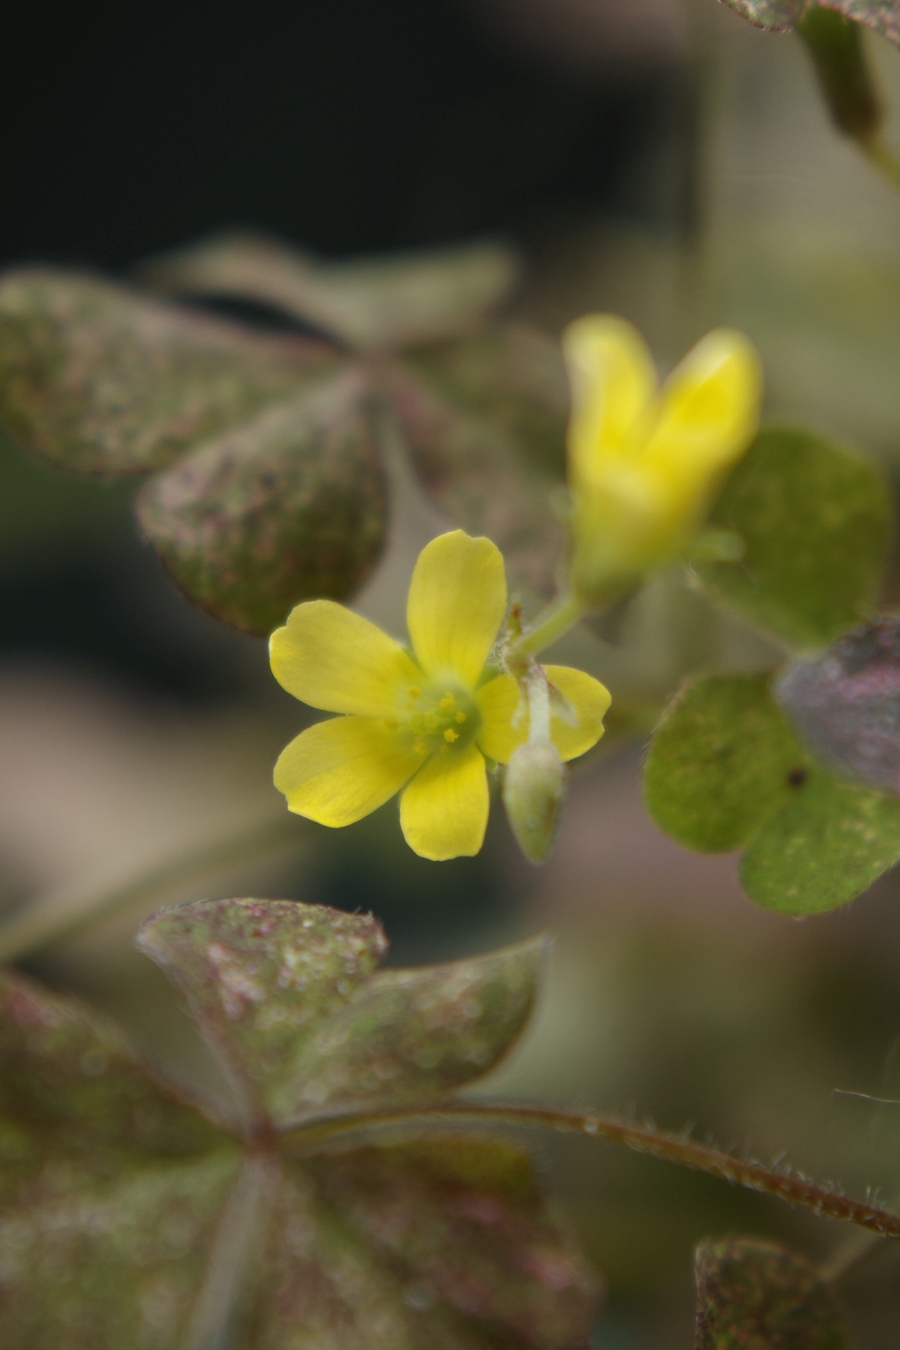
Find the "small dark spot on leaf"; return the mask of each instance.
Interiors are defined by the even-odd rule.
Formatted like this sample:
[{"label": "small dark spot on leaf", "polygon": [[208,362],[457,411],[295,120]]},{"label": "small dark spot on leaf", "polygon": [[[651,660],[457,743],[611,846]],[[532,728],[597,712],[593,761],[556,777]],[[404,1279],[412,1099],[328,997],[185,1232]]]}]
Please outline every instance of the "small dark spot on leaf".
[{"label": "small dark spot on leaf", "polygon": [[797,788],[803,785],[806,781],[808,777],[808,770],[803,767],[798,767],[791,770],[787,775],[787,782],[789,786]]}]

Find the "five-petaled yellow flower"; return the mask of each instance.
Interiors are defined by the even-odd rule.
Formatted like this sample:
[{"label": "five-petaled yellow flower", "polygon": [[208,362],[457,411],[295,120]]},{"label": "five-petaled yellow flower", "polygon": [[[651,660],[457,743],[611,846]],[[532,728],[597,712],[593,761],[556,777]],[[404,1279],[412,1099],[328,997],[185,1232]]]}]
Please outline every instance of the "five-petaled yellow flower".
[{"label": "five-petaled yellow flower", "polygon": [[696,344],[659,390],[651,354],[637,331],[626,321],[609,315],[588,315],[570,324],[562,339],[574,397],[569,432],[569,482],[573,502],[571,588],[588,606],[605,603],[616,591],[685,553],[702,525],[715,490],[725,471],[743,455],[757,430],[762,386],[760,363],[752,344],[738,331],[718,328]]},{"label": "five-petaled yellow flower", "polygon": [[[363,617],[332,601],[316,600],[298,605],[270,641],[273,674],[287,691],[313,707],[343,715],[312,725],[288,745],[276,762],[275,782],[293,812],[332,827],[346,826],[375,810],[401,789],[400,818],[405,839],[417,854],[437,861],[480,851],[490,810],[486,760],[504,763],[528,734],[527,716],[519,714],[520,696],[515,679],[487,663],[507,611],[507,591],[503,558],[493,542],[456,531],[439,536],[422,550],[414,570],[407,603],[407,621],[412,648],[405,648]],[[564,761],[583,754],[599,740],[610,698],[602,683],[574,668],[547,666],[547,676],[561,696],[566,718],[553,717],[551,734]]]}]

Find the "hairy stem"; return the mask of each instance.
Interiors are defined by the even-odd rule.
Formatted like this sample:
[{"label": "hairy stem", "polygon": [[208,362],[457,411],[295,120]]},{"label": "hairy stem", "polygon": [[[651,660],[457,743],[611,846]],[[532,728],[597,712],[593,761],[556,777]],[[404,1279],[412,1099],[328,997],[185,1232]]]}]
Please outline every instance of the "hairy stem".
[{"label": "hairy stem", "polygon": [[302,839],[297,820],[286,815],[262,821],[258,819],[243,833],[232,828],[229,832],[162,861],[157,866],[111,885],[81,881],[40,897],[0,925],[0,961],[13,961],[75,935],[95,923],[132,904],[153,902],[157,897],[162,898],[174,886],[224,867],[238,866],[299,845]]},{"label": "hairy stem", "polygon": [[768,1168],[759,1162],[741,1159],[678,1134],[611,1116],[530,1105],[477,1103],[443,1105],[418,1111],[398,1110],[333,1118],[294,1129],[285,1139],[296,1150],[316,1149],[339,1136],[418,1122],[480,1124],[538,1127],[585,1135],[621,1145],[641,1153],[690,1168],[814,1211],[818,1215],[851,1223],[880,1236],[900,1240],[900,1217],[864,1202],[856,1201],[801,1175]]},{"label": "hairy stem", "polygon": [[517,674],[517,665],[525,666],[528,661],[569,631],[585,615],[585,607],[570,593],[563,593],[542,612],[534,623],[521,634],[510,641],[505,654],[507,666],[512,674]]}]

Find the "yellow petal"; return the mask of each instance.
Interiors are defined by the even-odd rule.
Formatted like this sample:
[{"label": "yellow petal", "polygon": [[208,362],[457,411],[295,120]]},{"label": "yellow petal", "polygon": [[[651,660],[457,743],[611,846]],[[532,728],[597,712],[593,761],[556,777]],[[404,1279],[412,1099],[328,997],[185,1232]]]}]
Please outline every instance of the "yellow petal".
[{"label": "yellow petal", "polygon": [[721,328],[710,333],[688,353],[666,383],[656,423],[641,457],[641,467],[679,502],[702,510],[710,488],[722,470],[730,466],[743,454],[757,430],[763,379],[759,359],[751,343],[740,332]]},{"label": "yellow petal", "polygon": [[461,753],[434,754],[422,767],[403,792],[400,803],[400,822],[407,843],[420,856],[433,860],[446,860],[459,856],[477,855],[482,845],[489,813],[489,796],[484,758],[474,743]]},{"label": "yellow petal", "polygon": [[651,354],[637,330],[624,320],[610,315],[593,314],[582,317],[569,325],[563,335],[563,349],[572,387],[573,411],[569,429],[570,482],[575,489],[591,482],[598,468],[613,458],[619,458],[639,448],[641,431],[656,388],[656,374]]},{"label": "yellow petal", "polygon": [[396,734],[376,718],[348,716],[326,720],[304,731],[285,748],[275,765],[274,780],[276,788],[286,796],[289,810],[324,825],[338,827],[350,824],[375,810],[401,789],[421,764],[421,759],[408,748],[398,744]]},{"label": "yellow petal", "polygon": [[496,546],[485,537],[472,538],[458,529],[432,540],[420,553],[413,574],[407,604],[407,620],[414,653],[427,676],[454,674],[466,685],[473,688],[480,677],[506,612],[507,593],[503,558]]},{"label": "yellow petal", "polygon": [[[550,683],[568,703],[574,715],[574,723],[570,724],[553,711],[551,717],[551,736],[564,762],[585,754],[603,735],[603,719],[611,701],[609,692],[601,683],[586,673],[570,667],[549,665],[545,667]],[[528,733],[528,717],[525,711],[516,725],[520,696],[517,684],[511,676],[503,674],[483,686],[475,696],[483,719],[477,741],[485,755],[501,763],[507,763],[516,747],[524,742]]]},{"label": "yellow petal", "polygon": [[389,716],[394,709],[397,691],[421,680],[421,673],[406,651],[375,625],[345,607],[328,600],[314,600],[295,607],[284,626],[276,630],[270,638],[270,659],[274,676],[288,692],[313,707],[333,712]]}]

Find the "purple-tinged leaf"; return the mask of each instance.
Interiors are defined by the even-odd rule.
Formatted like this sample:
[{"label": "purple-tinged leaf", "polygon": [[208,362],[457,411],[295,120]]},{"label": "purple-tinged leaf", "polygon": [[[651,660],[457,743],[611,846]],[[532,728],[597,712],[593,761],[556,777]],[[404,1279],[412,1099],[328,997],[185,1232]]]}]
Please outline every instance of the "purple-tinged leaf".
[{"label": "purple-tinged leaf", "polygon": [[855,779],[886,792],[900,795],[900,617],[886,616],[852,630],[817,657],[790,662],[776,681],[775,696],[802,737],[823,760]]},{"label": "purple-tinged leaf", "polygon": [[201,1279],[220,1209],[239,1164],[240,1151],[232,1146],[206,1157],[175,1161],[131,1162],[115,1178],[98,1179],[80,1166],[63,1166],[54,1158],[19,1208],[0,1213],[0,1343],[8,1350],[179,1350]]},{"label": "purple-tinged leaf", "polygon": [[219,235],[145,263],[142,277],[156,288],[176,294],[210,294],[249,298],[272,305],[313,324],[354,347],[383,349],[468,331],[490,309],[507,296],[518,275],[517,254],[500,244],[482,243],[411,254],[325,264],[272,238],[250,234]]},{"label": "purple-tinged leaf", "polygon": [[137,940],[140,948],[161,966],[182,991],[207,1041],[220,1057],[237,1092],[247,1125],[267,1115],[269,1096],[280,1088],[288,1065],[304,1041],[315,1033],[321,1020],[346,1003],[385,953],[388,943],[374,918],[286,900],[202,900],[163,911],[143,924]]},{"label": "purple-tinged leaf", "polygon": [[[895,44],[900,45],[900,0],[818,0],[822,7],[833,10],[845,18],[867,26]],[[814,7],[810,0],[721,0],[730,8],[756,26],[776,31],[787,31],[810,9]]]},{"label": "purple-tinged leaf", "polygon": [[341,1150],[307,1159],[288,1168],[282,1192],[282,1219],[264,1263],[263,1283],[248,1350],[440,1350],[572,1350],[585,1344],[596,1314],[597,1287],[576,1250],[553,1221],[537,1185],[529,1156],[518,1144],[457,1134],[415,1141]]},{"label": "purple-tinged leaf", "polygon": [[697,1315],[696,1350],[798,1350],[848,1350],[849,1334],[844,1317],[831,1286],[822,1281],[810,1261],[773,1243],[739,1239],[702,1243],[696,1251]]},{"label": "purple-tinged leaf", "polygon": [[288,395],[335,356],[327,346],[303,338],[268,336],[144,297],[129,289],[88,275],[45,269],[24,269],[8,273],[0,282],[0,424],[24,446],[61,467],[91,474],[139,473],[167,464],[185,449],[249,417],[266,404]]},{"label": "purple-tinged leaf", "polygon": [[473,534],[485,534],[502,549],[513,584],[523,583],[542,593],[552,592],[565,545],[565,529],[552,503],[558,480],[528,464],[507,431],[488,420],[461,412],[400,369],[391,385],[391,399],[413,466],[426,493],[449,518]]},{"label": "purple-tinged leaf", "polygon": [[807,0],[723,0],[721,1],[755,26],[776,31],[788,31],[800,16],[807,4]]},{"label": "purple-tinged leaf", "polygon": [[51,1153],[70,1159],[73,1166],[117,1172],[123,1152],[151,1157],[196,1156],[225,1137],[194,1108],[152,1078],[128,1051],[117,1031],[72,999],[59,997],[23,976],[6,971],[0,974],[0,1198],[7,1202],[33,1183]]},{"label": "purple-tinged leaf", "polygon": [[373,437],[369,396],[361,376],[350,372],[261,413],[255,419],[194,450],[145,485],[137,499],[138,520],[177,584],[195,604],[228,624],[253,633],[266,634],[282,622],[295,604],[311,598],[345,599],[364,582],[381,553],[386,529],[386,485],[379,452]]},{"label": "purple-tinged leaf", "polygon": [[519,1036],[531,1015],[547,944],[540,938],[486,954],[434,967],[383,971],[369,977],[354,993],[349,1002],[326,1019],[307,1037],[286,1071],[283,1086],[274,1096],[273,1109],[277,1121],[291,1125],[307,1117],[374,1106],[424,1105],[440,1099],[493,1068]]}]

